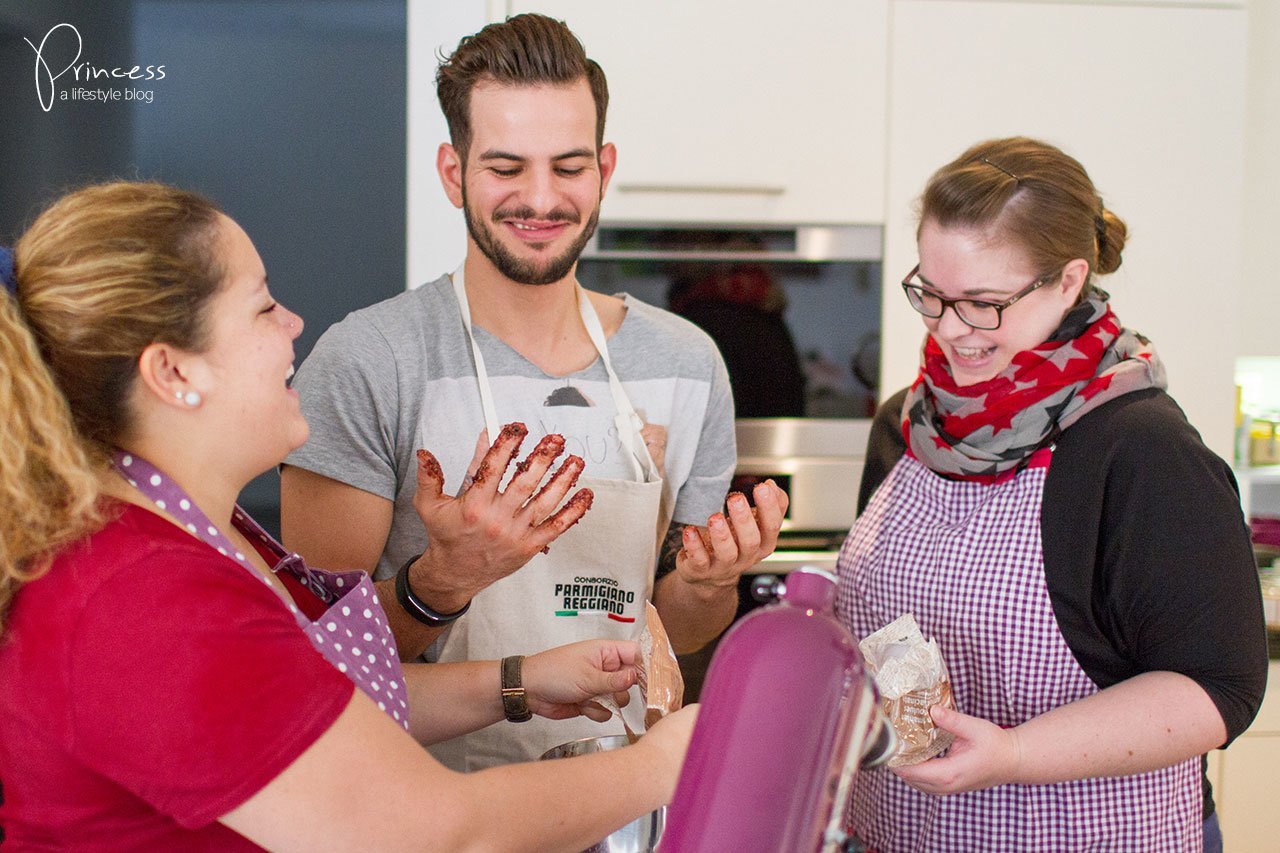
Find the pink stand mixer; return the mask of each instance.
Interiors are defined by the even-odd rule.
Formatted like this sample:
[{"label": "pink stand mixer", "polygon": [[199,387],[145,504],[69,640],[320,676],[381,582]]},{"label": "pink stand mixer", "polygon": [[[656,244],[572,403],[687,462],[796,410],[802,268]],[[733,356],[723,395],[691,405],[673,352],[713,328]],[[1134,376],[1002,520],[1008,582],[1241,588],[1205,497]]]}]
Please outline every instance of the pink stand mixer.
[{"label": "pink stand mixer", "polygon": [[881,711],[871,675],[866,670],[856,641],[834,617],[835,578],[827,572],[807,567],[790,572],[784,580],[762,575],[756,585],[757,597],[775,597],[777,601],[747,615],[724,636],[713,659],[702,691],[700,713],[658,849],[662,853],[759,850],[783,853],[861,850],[845,830],[845,811],[857,770],[886,762],[897,750],[897,737]]}]

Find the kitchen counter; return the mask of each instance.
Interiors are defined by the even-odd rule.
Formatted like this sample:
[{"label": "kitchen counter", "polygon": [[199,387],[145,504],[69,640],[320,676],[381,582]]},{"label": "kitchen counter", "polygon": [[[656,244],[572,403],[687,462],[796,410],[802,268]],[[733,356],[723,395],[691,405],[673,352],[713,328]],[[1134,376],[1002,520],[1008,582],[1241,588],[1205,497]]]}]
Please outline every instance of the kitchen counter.
[{"label": "kitchen counter", "polygon": [[1240,468],[1232,468],[1238,480],[1248,479],[1250,482],[1272,484],[1280,484],[1280,464],[1274,465],[1252,466]]}]

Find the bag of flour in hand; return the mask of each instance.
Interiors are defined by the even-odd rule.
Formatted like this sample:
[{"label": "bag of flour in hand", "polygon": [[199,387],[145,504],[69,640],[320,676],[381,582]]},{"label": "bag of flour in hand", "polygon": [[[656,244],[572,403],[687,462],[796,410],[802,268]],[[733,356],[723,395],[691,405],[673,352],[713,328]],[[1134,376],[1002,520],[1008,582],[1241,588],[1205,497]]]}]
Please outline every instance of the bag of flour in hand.
[{"label": "bag of flour in hand", "polygon": [[887,764],[892,767],[917,764],[937,755],[951,745],[954,736],[934,725],[928,709],[934,705],[955,708],[948,674],[935,640],[925,640],[913,615],[906,614],[861,641],[859,645],[868,666],[874,676],[884,710],[901,740],[898,752]]}]

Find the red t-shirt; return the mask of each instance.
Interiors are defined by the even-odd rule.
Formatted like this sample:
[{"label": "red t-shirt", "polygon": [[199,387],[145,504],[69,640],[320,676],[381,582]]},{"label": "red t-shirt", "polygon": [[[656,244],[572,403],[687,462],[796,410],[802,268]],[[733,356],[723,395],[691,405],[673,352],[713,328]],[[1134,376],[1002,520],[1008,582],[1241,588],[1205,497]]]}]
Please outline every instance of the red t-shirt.
[{"label": "red t-shirt", "polygon": [[326,731],[349,702],[355,685],[317,653],[279,596],[245,569],[147,510],[127,505],[118,519],[60,556],[45,576],[24,586],[16,596],[0,642],[0,824],[14,849],[147,850],[257,849],[248,840],[215,822],[264,787]]}]

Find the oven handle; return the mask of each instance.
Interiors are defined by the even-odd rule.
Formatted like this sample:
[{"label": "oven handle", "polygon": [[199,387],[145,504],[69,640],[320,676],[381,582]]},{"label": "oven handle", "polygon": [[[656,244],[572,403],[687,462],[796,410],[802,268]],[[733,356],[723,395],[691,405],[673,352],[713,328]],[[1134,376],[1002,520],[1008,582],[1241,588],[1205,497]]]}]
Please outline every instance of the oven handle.
[{"label": "oven handle", "polygon": [[617,191],[625,192],[692,194],[728,194],[777,196],[785,194],[786,188],[782,186],[768,185],[740,185],[726,184],[720,185],[623,183],[616,186]]}]

